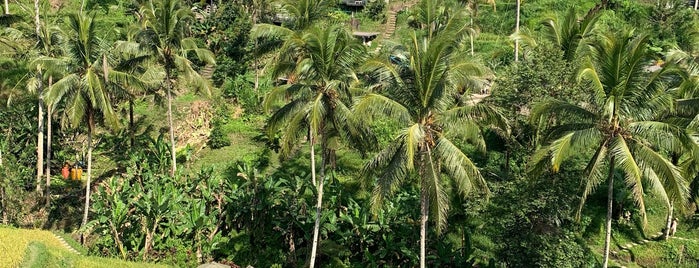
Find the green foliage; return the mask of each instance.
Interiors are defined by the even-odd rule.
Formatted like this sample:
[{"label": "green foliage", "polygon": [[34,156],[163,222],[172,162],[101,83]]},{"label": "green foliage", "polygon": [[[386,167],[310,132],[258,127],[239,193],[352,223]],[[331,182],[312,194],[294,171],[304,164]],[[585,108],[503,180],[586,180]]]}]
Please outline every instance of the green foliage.
[{"label": "green foliage", "polygon": [[[213,174],[211,169],[202,170],[197,174],[177,179],[161,175],[154,174],[147,168],[138,168],[139,159],[134,159],[127,177],[110,179],[101,185],[95,196],[95,201],[92,207],[97,219],[92,222],[96,227],[95,231],[111,239],[99,241],[96,248],[101,252],[127,259],[131,259],[139,255],[145,259],[153,259],[177,265],[191,266],[196,263],[198,256],[208,260],[219,245],[227,239],[220,234],[223,215],[220,209],[226,206],[229,199],[225,196],[230,188],[227,180]],[[181,253],[176,255],[167,254],[170,250]]]},{"label": "green foliage", "polygon": [[229,131],[224,126],[230,122],[231,112],[228,107],[228,105],[223,101],[221,101],[216,104],[216,110],[213,118],[211,122],[211,130],[207,144],[213,149],[218,149],[227,146],[231,145],[230,137],[229,139],[228,135]]},{"label": "green foliage", "polygon": [[385,23],[387,18],[386,16],[386,12],[387,6],[385,1],[383,0],[369,0],[366,5],[365,7],[365,11],[370,19],[377,21],[381,23]]},{"label": "green foliage", "polygon": [[257,113],[262,112],[261,103],[261,97],[265,91],[266,85],[256,90],[254,87],[254,79],[253,74],[249,73],[238,75],[233,79],[227,78],[222,86],[222,93],[224,97],[234,99],[239,104],[249,113]]},{"label": "green foliage", "polygon": [[252,22],[250,16],[242,6],[233,2],[227,1],[223,6],[218,8],[216,13],[213,14],[203,22],[198,22],[193,26],[195,35],[206,43],[211,51],[216,55],[216,60],[217,66],[213,74],[212,80],[217,85],[225,84],[230,79],[237,80],[239,76],[245,74],[248,69],[249,62],[254,55],[251,55],[252,49],[249,38],[249,34],[252,26]]},{"label": "green foliage", "polygon": [[[28,79],[39,62],[47,69],[67,70],[79,77],[52,72],[55,92],[48,97],[75,101],[58,103],[53,128],[53,175],[62,161],[77,161],[86,149],[81,107],[102,104],[107,110],[126,106],[122,94],[136,99],[137,136],[132,147],[128,130],[95,127],[95,202],[90,210],[95,219],[82,230],[89,234],[86,246],[91,254],[130,260],[148,260],[190,268],[208,260],[254,267],[302,267],[308,264],[315,217],[321,218],[318,264],[323,267],[410,267],[419,262],[420,199],[429,200],[439,231],[428,227],[427,260],[428,267],[596,267],[601,252],[607,189],[596,172],[587,189],[579,183],[590,178],[586,169],[594,148],[584,144],[567,151],[550,143],[585,118],[584,114],[553,113],[545,116],[536,107],[563,109],[566,103],[590,110],[624,101],[622,126],[637,123],[622,132],[641,172],[624,177],[634,168],[615,140],[616,155],[626,157],[626,164],[616,164],[613,205],[614,247],[645,238],[635,201],[643,201],[650,220],[645,234],[651,234],[663,225],[668,200],[682,201],[683,183],[676,174],[695,174],[697,128],[695,82],[696,13],[681,0],[640,1],[612,0],[601,10],[596,29],[578,44],[580,18],[601,1],[524,0],[521,11],[523,32],[532,33],[520,61],[513,64],[514,0],[496,1],[497,11],[484,1],[422,1],[391,1],[390,8],[398,11],[396,32],[387,39],[373,41],[403,60],[398,64],[380,61],[388,56],[375,57],[345,29],[350,16],[331,0],[223,0],[213,14],[189,12],[192,5],[202,6],[211,1],[197,0],[171,1],[87,0],[97,28],[83,27],[92,37],[70,30],[76,26],[66,14],[78,13],[79,1],[64,1],[56,10],[43,1],[41,19],[49,38],[37,43],[28,1],[10,1],[11,16],[0,16],[0,76],[0,147],[3,162],[0,168],[1,212],[6,212],[9,225],[75,230],[83,202],[81,181],[52,180],[52,206],[43,209],[35,192],[37,98]],[[208,147],[198,150],[190,145],[176,153],[188,166],[175,176],[166,175],[172,162],[163,115],[151,107],[165,99],[165,91],[139,90],[140,79],[156,80],[161,90],[172,82],[175,122],[191,101],[202,99],[188,89],[209,90],[210,83],[219,86],[222,94],[212,96],[215,109]],[[679,231],[684,240],[655,241],[613,255],[616,266],[696,266],[699,256],[696,230],[688,228]],[[648,34],[649,54],[618,53],[615,61],[586,60],[589,47],[599,54],[599,33],[618,32],[624,28]],[[127,266],[131,264],[64,253],[44,241],[30,245],[33,266]],[[316,189],[309,181],[309,129],[320,136],[327,177],[324,204],[318,216],[314,209]],[[373,0],[357,16],[365,31],[381,30],[389,7],[383,0]],[[556,29],[561,40],[542,38],[542,18],[558,17],[573,4],[578,8]],[[621,84],[606,83],[601,91],[589,74],[615,62],[616,71],[598,77],[629,74]],[[673,74],[645,90],[632,89],[655,76],[642,68],[663,62]],[[468,100],[483,84],[492,85],[492,94],[473,107]],[[491,199],[463,195],[471,187],[487,184]],[[662,53],[677,47],[688,53],[677,63]],[[476,31],[473,58],[468,53],[470,42],[462,27],[472,27]],[[595,96],[621,90],[614,101],[599,102]],[[375,147],[389,148],[371,161],[363,157]],[[420,174],[431,182],[429,195],[421,194]],[[484,73],[469,59],[480,60],[494,71],[492,75]],[[578,220],[574,215],[582,194],[588,201]],[[268,96],[267,107],[278,110],[272,117],[263,113],[262,96]],[[95,115],[97,122],[124,115],[108,113]],[[626,189],[632,179],[639,179],[644,189]],[[360,182],[361,167],[368,163],[365,174],[377,175]],[[167,69],[173,79],[165,80],[163,68],[151,68],[157,62]],[[30,235],[20,235],[13,245],[24,245]],[[278,22],[287,28],[252,24]],[[49,51],[54,58],[37,57],[39,51]],[[623,210],[633,213],[630,220],[618,216]],[[537,176],[525,172],[544,167]],[[699,188],[699,180],[693,179],[692,192]],[[263,54],[274,49],[281,53],[273,56]],[[589,125],[607,126],[603,119]],[[589,135],[563,141],[578,142]],[[550,132],[540,127],[562,127]],[[70,130],[67,115],[75,119]],[[409,19],[417,31],[405,26]],[[637,124],[639,120],[658,122]]]}]

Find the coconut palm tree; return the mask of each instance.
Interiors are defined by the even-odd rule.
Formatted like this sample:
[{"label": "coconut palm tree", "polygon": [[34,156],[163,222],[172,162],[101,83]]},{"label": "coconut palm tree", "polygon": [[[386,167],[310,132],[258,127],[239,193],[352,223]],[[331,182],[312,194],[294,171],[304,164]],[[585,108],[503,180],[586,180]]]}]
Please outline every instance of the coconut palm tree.
[{"label": "coconut palm tree", "polygon": [[412,178],[417,179],[420,186],[420,224],[420,267],[425,267],[428,215],[432,215],[439,233],[446,224],[449,207],[447,192],[444,188],[452,184],[444,183],[447,178],[453,179],[459,193],[465,195],[473,190],[488,195],[488,188],[476,165],[452,141],[455,136],[473,142],[478,148],[485,149],[479,122],[507,127],[504,118],[492,108],[482,104],[457,106],[459,91],[465,88],[475,88],[475,82],[485,74],[484,68],[472,61],[467,52],[459,50],[459,44],[468,33],[458,19],[450,19],[441,31],[430,38],[413,33],[408,54],[402,62],[394,64],[377,61],[368,63],[380,82],[379,91],[361,96],[353,108],[357,117],[369,120],[381,116],[388,116],[398,121],[403,128],[392,142],[367,163],[363,170],[363,177],[374,184],[372,202],[374,211],[379,209],[384,199],[390,197],[399,189],[399,185]]},{"label": "coconut palm tree", "polygon": [[[365,54],[365,48],[343,28],[335,25],[323,27],[313,27],[297,33],[287,29],[284,44],[278,54],[272,75],[276,77],[285,77],[288,83],[273,89],[265,99],[264,105],[268,108],[288,96],[291,98],[290,102],[277,109],[267,122],[267,131],[272,136],[281,130],[281,154],[286,157],[293,152],[300,139],[307,135],[310,148],[312,182],[317,188],[317,201],[313,240],[310,258],[310,266],[314,268],[318,241],[326,168],[334,158],[334,147],[329,143],[337,138],[348,141],[358,149],[366,149],[371,147],[372,142],[364,142],[370,135],[360,121],[353,118],[350,112],[350,105],[352,96],[351,89],[353,84],[358,82],[357,76],[354,70],[361,62]],[[315,145],[319,143],[321,150],[321,164],[317,180],[316,176]],[[264,35],[263,29],[257,28],[258,35]],[[286,30],[278,27],[278,31]]]},{"label": "coconut palm tree", "polygon": [[[56,25],[55,21],[50,21],[44,20],[43,27],[41,29],[41,34],[39,37],[40,42],[37,45],[41,55],[44,55],[49,58],[56,58],[62,54],[61,39],[61,29]],[[45,206],[50,207],[51,163],[52,131],[52,121],[55,107],[49,103],[47,106],[47,125],[46,146],[45,189]],[[41,65],[45,70],[44,76],[47,77],[47,84],[48,88],[51,88],[55,77],[58,78],[63,75],[64,66],[61,64],[57,65],[49,64]],[[44,57],[39,57],[40,59]]]},{"label": "coconut palm tree", "polygon": [[[141,50],[139,44],[134,41],[134,35],[138,32],[138,28],[136,31],[128,31],[125,41],[117,41],[114,46],[114,52],[112,55],[114,64],[113,69],[117,71],[126,73],[137,79],[125,84],[114,84],[115,95],[120,99],[128,101],[128,115],[129,143],[132,150],[135,145],[135,136],[136,128],[134,118],[134,102],[139,96],[148,95],[148,94],[157,96],[156,92],[164,76],[164,72],[162,68],[153,63],[151,54],[147,51]],[[161,102],[160,98],[156,98],[156,102]]]},{"label": "coconut palm tree", "polygon": [[[469,34],[470,48],[470,54],[474,56],[474,36],[478,33],[474,24],[474,20],[478,15],[479,5],[482,0],[462,0],[461,2],[465,3],[469,14],[469,26],[471,29],[471,33]],[[493,8],[493,12],[496,12],[496,0],[486,0],[487,4],[491,4]]]},{"label": "coconut palm tree", "polygon": [[84,123],[87,128],[87,173],[85,205],[82,223],[83,228],[87,222],[90,203],[93,138],[99,113],[107,126],[115,127],[119,124],[112,107],[111,96],[107,83],[125,83],[134,79],[125,74],[111,70],[108,64],[106,52],[100,45],[101,39],[96,35],[99,30],[94,18],[80,15],[69,15],[70,33],[66,36],[68,55],[67,74],[53,84],[48,93],[47,100],[53,106],[59,103],[63,103],[66,115],[72,126],[77,127]]},{"label": "coconut palm tree", "polygon": [[[44,152],[43,139],[44,141],[43,133],[44,129],[43,114],[44,98],[42,93],[43,89],[42,65],[37,65],[36,74],[36,88],[38,96],[38,117],[37,140],[37,164],[36,191],[41,194],[41,186],[40,182],[43,177],[43,160]],[[41,32],[40,9],[39,0],[34,0],[34,13],[35,33],[39,43],[41,41]]]},{"label": "coconut palm tree", "polygon": [[281,3],[281,7],[285,14],[289,16],[288,21],[284,26],[294,30],[303,30],[313,25],[314,23],[328,12],[330,4],[330,0],[283,0]]},{"label": "coconut palm tree", "polygon": [[552,17],[546,18],[543,22],[545,36],[544,37],[560,48],[563,52],[563,56],[565,60],[570,62],[577,58],[580,54],[581,44],[584,44],[584,38],[590,36],[592,30],[599,17],[599,13],[589,13],[581,19],[577,16],[575,8],[571,6],[563,17]]},{"label": "coconut palm tree", "polygon": [[164,86],[167,97],[167,114],[169,127],[171,148],[171,166],[170,175],[174,176],[176,169],[176,148],[172,109],[172,92],[176,83],[189,85],[198,90],[204,90],[210,94],[210,83],[193,69],[191,61],[187,57],[190,53],[208,64],[216,64],[213,55],[208,49],[199,48],[193,38],[187,37],[188,29],[188,21],[192,19],[192,12],[182,5],[180,0],[148,0],[143,3],[140,10],[142,29],[137,39],[142,49],[149,51],[152,56],[165,70]]},{"label": "coconut palm tree", "polygon": [[[550,167],[551,171],[557,172],[565,160],[574,155],[592,154],[585,170],[584,185],[578,216],[586,199],[606,178],[608,186],[606,226],[603,267],[607,267],[609,256],[614,180],[617,175],[622,175],[634,201],[639,208],[645,225],[646,219],[644,199],[644,187],[652,189],[668,201],[683,202],[688,195],[688,186],[679,169],[661,150],[675,144],[687,143],[690,139],[679,125],[656,120],[669,105],[673,105],[672,97],[663,86],[664,79],[667,73],[665,69],[651,73],[647,68],[652,56],[646,48],[648,37],[644,35],[634,37],[632,31],[616,35],[608,34],[591,43],[588,63],[579,76],[590,84],[591,98],[586,104],[577,104],[555,101],[539,104],[532,111],[532,120],[537,123],[550,124],[544,137],[548,144],[540,149],[532,156],[532,173],[536,174]],[[606,166],[609,170],[605,175],[603,170]]]},{"label": "coconut palm tree", "polygon": [[[459,6],[455,8],[446,3],[442,0],[433,1],[427,0],[422,0],[412,11],[412,13],[409,19],[420,29],[424,31],[428,39],[444,30],[448,23],[458,18],[463,27],[469,27],[465,19],[468,11],[463,7]],[[475,30],[471,28],[464,28],[471,36]]]},{"label": "coconut palm tree", "polygon": [[[688,181],[692,181],[692,198],[696,197],[696,188],[698,180],[699,168],[699,137],[699,117],[696,116],[699,114],[699,57],[696,56],[699,49],[695,44],[697,42],[691,42],[689,47],[679,48],[672,49],[666,56],[669,66],[679,66],[681,69],[682,81],[672,92],[675,99],[675,106],[670,109],[662,119],[674,122],[682,125],[688,136],[695,137],[694,143],[682,144],[685,146],[677,146],[667,149],[671,154],[673,164],[678,164],[681,166],[684,176]],[[663,236],[667,239],[669,236],[669,227],[673,218],[673,207],[671,202],[666,222],[666,229]],[[694,39],[699,38],[699,31],[695,31],[690,34]]]}]

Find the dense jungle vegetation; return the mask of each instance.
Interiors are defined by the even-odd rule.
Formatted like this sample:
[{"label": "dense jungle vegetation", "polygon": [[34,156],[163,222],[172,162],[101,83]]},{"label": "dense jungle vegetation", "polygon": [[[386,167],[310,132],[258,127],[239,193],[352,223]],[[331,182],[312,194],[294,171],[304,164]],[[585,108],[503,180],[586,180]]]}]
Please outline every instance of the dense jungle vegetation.
[{"label": "dense jungle vegetation", "polygon": [[[244,267],[699,267],[699,20],[696,0],[487,0],[48,0],[4,0],[0,41],[0,267],[44,267],[158,265],[192,267],[209,262]],[[71,252],[61,250],[62,245],[31,229],[46,229],[69,241]]]}]

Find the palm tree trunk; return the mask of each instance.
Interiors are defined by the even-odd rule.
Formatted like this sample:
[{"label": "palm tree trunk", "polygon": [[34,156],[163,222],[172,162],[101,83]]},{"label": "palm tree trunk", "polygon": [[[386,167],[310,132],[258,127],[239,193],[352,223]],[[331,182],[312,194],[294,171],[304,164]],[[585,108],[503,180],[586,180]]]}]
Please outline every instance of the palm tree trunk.
[{"label": "palm tree trunk", "polygon": [[505,147],[505,174],[509,175],[510,167],[511,151],[509,143],[509,141],[507,141]]},{"label": "palm tree trunk", "polygon": [[469,34],[470,42],[470,55],[473,56],[474,54],[474,40],[473,19],[473,11],[470,17],[470,21],[471,33]]},{"label": "palm tree trunk", "polygon": [[129,121],[130,141],[130,146],[132,150],[134,148],[135,138],[134,118],[134,108],[133,99],[129,99]]},{"label": "palm tree trunk", "polygon": [[674,206],[672,200],[671,202],[670,200],[668,213],[666,221],[666,227],[664,231],[663,236],[664,240],[666,240],[669,238],[673,215]]},{"label": "palm tree trunk", "polygon": [[[94,112],[92,107],[88,107],[88,133],[87,156],[88,160],[87,165],[87,180],[86,185],[85,204],[83,217],[81,225],[81,228],[85,227],[87,223],[90,204],[91,178],[92,152],[92,137],[94,129]],[[84,245],[85,241],[84,234],[81,234],[81,241]]]},{"label": "palm tree trunk", "polygon": [[[52,120],[53,108],[50,103],[47,107],[47,147],[46,158],[47,156],[46,163],[46,177],[45,194],[46,200],[45,205],[47,208],[50,207],[50,196],[51,174],[51,163],[52,129]],[[51,89],[53,82],[53,77],[49,75],[48,82],[48,88]]]},{"label": "palm tree trunk", "polygon": [[610,160],[610,167],[608,177],[608,191],[607,210],[605,228],[606,228],[605,233],[606,231],[605,238],[604,253],[603,268],[607,268],[608,266],[609,255],[611,238],[611,234],[612,230],[611,230],[613,203],[614,167],[615,169],[615,158],[613,155]]},{"label": "palm tree trunk", "polygon": [[[45,199],[45,207],[50,207],[50,196],[51,174],[51,152],[52,138],[51,140],[52,132],[52,105],[47,105],[47,137],[46,160],[46,170]],[[52,81],[50,76],[49,81],[49,88]]]},{"label": "palm tree trunk", "polygon": [[[254,89],[254,91],[257,95],[259,84],[259,80],[258,61],[258,57],[257,52],[258,54],[258,42],[256,38],[254,42],[253,55],[254,58],[253,62],[253,66],[255,74]],[[252,23],[254,26],[257,22],[257,10],[253,8],[252,15]]]},{"label": "palm tree trunk", "polygon": [[[516,0],[516,24],[515,33],[518,34],[519,34],[520,19],[520,12],[521,0]],[[519,58],[518,56],[519,52],[519,41],[518,36],[515,40],[515,51],[514,49],[515,57],[515,62],[518,62]]]},{"label": "palm tree trunk", "polygon": [[429,201],[428,197],[427,188],[423,179],[422,180],[420,201],[421,217],[420,224],[421,222],[420,231],[420,268],[425,268],[426,266],[425,261],[426,263],[426,245],[428,217],[429,207]]},{"label": "palm tree trunk", "polygon": [[[4,183],[0,185],[0,205],[2,208],[2,224],[6,225],[7,223],[7,209],[5,197],[5,187]],[[0,148],[0,169],[1,171],[3,166],[2,153],[2,148]]]},{"label": "palm tree trunk", "polygon": [[317,199],[315,220],[313,236],[311,255],[310,264],[310,268],[314,268],[317,253],[317,249],[319,233],[321,213],[322,203],[323,190],[324,174],[324,161],[323,156],[322,141],[321,144],[321,165],[319,175],[319,180],[316,180],[315,173],[315,159],[314,146],[315,140],[312,135],[314,131],[310,130],[311,150],[311,159],[312,179],[314,184],[317,188]]},{"label": "palm tree trunk", "polygon": [[[37,80],[38,108],[37,150],[37,166],[36,189],[37,193],[41,194],[41,185],[40,183],[43,177],[43,126],[43,93],[42,95],[43,87],[42,81],[43,77],[41,67],[42,66],[37,66],[37,72],[36,76]],[[40,42],[41,31],[40,28],[40,17],[39,0],[34,0],[34,8],[35,14],[34,18],[35,22],[35,31],[37,35],[38,40],[36,41]]]},{"label": "palm tree trunk", "polygon": [[172,84],[170,78],[170,69],[166,67],[166,85],[167,89],[168,109],[167,114],[169,126],[169,130],[171,147],[171,162],[172,160],[171,166],[170,175],[174,177],[176,170],[176,153],[175,149],[176,149],[174,129],[172,109],[172,93],[171,95],[172,88]]},{"label": "palm tree trunk", "polygon": [[3,185],[1,186],[0,187],[0,205],[2,205],[2,224],[7,226],[8,222],[7,209],[7,205],[5,191],[5,186]]}]

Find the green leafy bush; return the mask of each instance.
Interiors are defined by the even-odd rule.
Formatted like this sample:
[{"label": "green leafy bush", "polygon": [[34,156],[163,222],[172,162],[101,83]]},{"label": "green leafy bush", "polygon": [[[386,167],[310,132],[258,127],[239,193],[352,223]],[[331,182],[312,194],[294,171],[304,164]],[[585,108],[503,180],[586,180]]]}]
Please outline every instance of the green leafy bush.
[{"label": "green leafy bush", "polygon": [[385,23],[387,18],[386,15],[386,2],[383,0],[369,0],[366,5],[365,9],[369,18],[375,21],[377,21],[381,23]]}]

